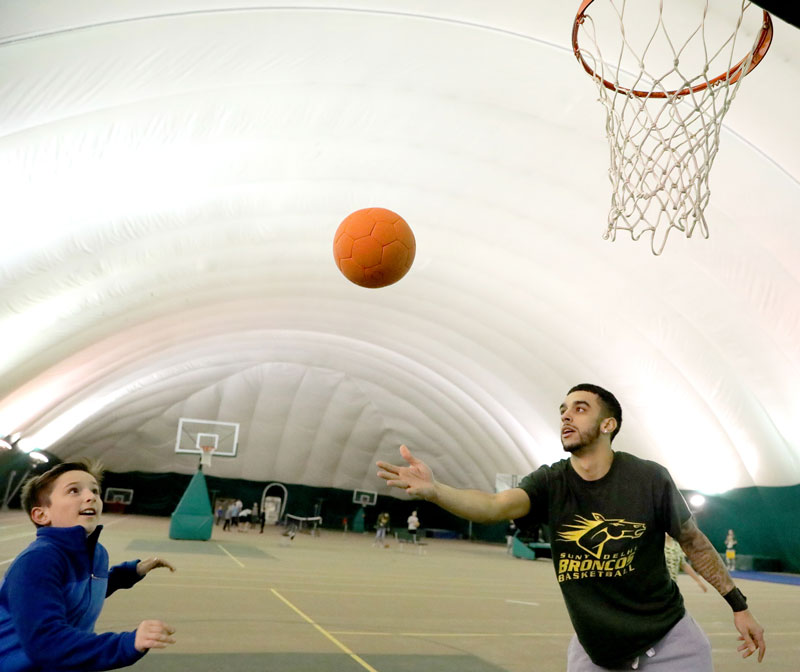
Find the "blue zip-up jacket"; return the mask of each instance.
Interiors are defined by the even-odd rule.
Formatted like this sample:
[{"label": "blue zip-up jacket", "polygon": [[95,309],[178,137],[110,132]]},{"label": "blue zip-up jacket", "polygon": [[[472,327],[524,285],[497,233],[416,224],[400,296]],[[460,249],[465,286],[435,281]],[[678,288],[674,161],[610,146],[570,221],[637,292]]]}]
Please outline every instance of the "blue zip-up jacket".
[{"label": "blue zip-up jacket", "polygon": [[42,527],[37,530],[37,537],[11,564],[0,586],[0,671],[5,672],[48,672],[78,670],[87,672],[112,669],[131,665],[145,655],[134,648],[135,632],[94,634],[94,628],[105,598],[119,588],[129,588],[142,578],[136,571],[137,561],[130,561],[108,569],[108,552],[97,540],[102,528],[100,524],[88,538],[82,526],[64,528]]}]

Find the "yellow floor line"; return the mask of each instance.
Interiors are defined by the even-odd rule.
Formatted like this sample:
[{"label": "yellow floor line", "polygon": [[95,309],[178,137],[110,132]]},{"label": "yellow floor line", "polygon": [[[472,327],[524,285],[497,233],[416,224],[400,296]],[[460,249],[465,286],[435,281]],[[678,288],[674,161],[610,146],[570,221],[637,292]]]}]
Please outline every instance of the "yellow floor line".
[{"label": "yellow floor line", "polygon": [[271,589],[271,592],[306,621],[313,626],[333,643],[363,667],[370,672],[378,672],[375,669],[326,630],[317,624],[309,617],[274,589]]},{"label": "yellow floor line", "polygon": [[244,564],[239,561],[239,560],[220,544],[216,545],[225,553],[235,562],[241,567],[244,568],[245,566]]}]

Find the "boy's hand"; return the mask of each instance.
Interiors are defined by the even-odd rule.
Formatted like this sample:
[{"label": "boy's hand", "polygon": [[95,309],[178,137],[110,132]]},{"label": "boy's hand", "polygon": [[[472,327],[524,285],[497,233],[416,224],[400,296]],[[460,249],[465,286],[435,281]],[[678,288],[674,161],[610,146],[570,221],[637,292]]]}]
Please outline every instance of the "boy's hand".
[{"label": "boy's hand", "polygon": [[141,622],[136,631],[134,647],[138,652],[144,652],[152,648],[164,648],[169,644],[175,643],[175,639],[171,635],[175,633],[175,629],[159,620],[146,620]]},{"label": "boy's hand", "polygon": [[176,571],[174,566],[166,560],[157,557],[153,557],[139,562],[136,567],[137,574],[144,576],[150,571],[156,568],[163,567],[169,568],[171,572]]}]

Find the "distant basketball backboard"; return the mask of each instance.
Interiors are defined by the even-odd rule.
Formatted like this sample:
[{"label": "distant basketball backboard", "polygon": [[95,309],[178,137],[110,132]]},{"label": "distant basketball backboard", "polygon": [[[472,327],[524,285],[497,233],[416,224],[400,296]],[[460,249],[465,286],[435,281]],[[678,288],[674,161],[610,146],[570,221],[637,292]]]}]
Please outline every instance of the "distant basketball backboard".
[{"label": "distant basketball backboard", "polygon": [[377,501],[377,492],[362,490],[354,490],[353,495],[353,502],[360,504],[363,506],[374,506]]},{"label": "distant basketball backboard", "polygon": [[518,487],[525,475],[497,473],[496,478],[495,490],[498,492]]},{"label": "distant basketball backboard", "polygon": [[189,418],[180,418],[178,426],[175,448],[176,453],[203,455],[203,448],[213,447],[213,457],[236,457],[238,446],[239,423]]},{"label": "distant basketball backboard", "polygon": [[134,492],[132,489],[116,488],[110,487],[106,489],[103,500],[106,503],[113,503],[117,504],[130,505],[132,501]]},{"label": "distant basketball backboard", "polygon": [[105,491],[103,499],[104,504],[103,508],[106,513],[111,513],[120,514],[125,513],[127,509],[132,503],[134,492],[132,489],[107,487]]}]

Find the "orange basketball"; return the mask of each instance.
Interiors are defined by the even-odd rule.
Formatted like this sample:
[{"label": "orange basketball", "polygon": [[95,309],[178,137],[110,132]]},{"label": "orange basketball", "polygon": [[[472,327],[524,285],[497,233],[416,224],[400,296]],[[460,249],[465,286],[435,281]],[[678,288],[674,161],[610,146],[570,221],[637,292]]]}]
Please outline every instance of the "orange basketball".
[{"label": "orange basketball", "polygon": [[414,234],[404,219],[392,211],[381,208],[369,208],[355,211],[343,220],[336,232],[333,245],[334,258],[341,272],[348,280],[362,287],[377,288],[388,286],[400,280],[409,270],[414,260],[416,247]]}]

